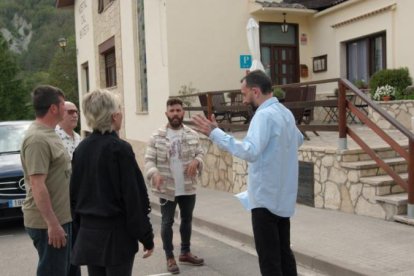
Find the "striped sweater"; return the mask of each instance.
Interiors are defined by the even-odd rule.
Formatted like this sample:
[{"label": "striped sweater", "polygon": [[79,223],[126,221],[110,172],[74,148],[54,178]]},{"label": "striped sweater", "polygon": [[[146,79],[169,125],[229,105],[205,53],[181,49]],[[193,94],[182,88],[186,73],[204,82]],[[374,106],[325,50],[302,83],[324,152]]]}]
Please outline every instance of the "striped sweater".
[{"label": "striped sweater", "polygon": [[[174,183],[170,168],[170,158],[169,154],[170,142],[167,136],[167,126],[161,128],[151,136],[145,155],[145,178],[150,184],[151,191],[158,197],[173,201],[175,198],[175,183]],[[201,145],[198,133],[185,125],[183,126],[182,141],[182,148],[183,164],[187,164],[196,158],[199,162],[199,164],[197,177],[191,178],[185,175],[184,184],[185,193],[194,194],[196,187],[200,180],[201,173],[203,166],[203,162],[204,152]],[[155,173],[159,173],[164,179],[170,179],[173,181],[164,181],[164,185],[160,191],[153,187],[152,182],[152,177]]]}]

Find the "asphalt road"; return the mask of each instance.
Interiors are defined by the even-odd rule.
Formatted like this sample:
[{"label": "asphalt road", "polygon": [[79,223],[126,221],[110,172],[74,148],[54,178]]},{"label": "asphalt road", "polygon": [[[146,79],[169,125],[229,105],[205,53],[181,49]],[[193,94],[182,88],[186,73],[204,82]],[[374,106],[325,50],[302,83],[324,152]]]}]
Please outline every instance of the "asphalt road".
[{"label": "asphalt road", "polygon": [[[236,246],[230,245],[203,234],[193,231],[192,242],[192,251],[197,255],[205,259],[205,265],[200,267],[180,265],[181,275],[207,275],[211,276],[220,275],[259,275],[259,270],[257,262],[257,257]],[[32,244],[30,239],[25,232],[22,222],[16,222],[0,225],[0,270],[2,276],[32,275],[36,275],[37,254]],[[142,259],[142,251],[138,252],[135,259],[133,274],[138,276],[151,275],[168,275],[166,268],[166,262],[160,237],[160,218],[153,214],[152,219],[155,235],[155,250],[153,255],[147,259]],[[179,255],[179,232],[177,226],[175,226],[174,233],[175,254]],[[87,275],[86,268],[82,268],[83,275]]]},{"label": "asphalt road", "polygon": [[[206,232],[201,229],[193,229],[192,242],[192,249],[193,253],[205,259],[205,265],[200,267],[183,265],[179,265],[181,271],[180,275],[203,276],[249,276],[260,275],[256,253],[253,249],[237,243],[215,233]],[[28,236],[25,232],[22,222],[14,222],[0,225],[0,270],[2,276],[32,275],[36,275],[37,254]],[[133,275],[138,276],[155,276],[170,275],[167,271],[165,258],[160,237],[160,217],[153,214],[151,219],[153,224],[155,236],[155,248],[154,253],[149,259],[142,259],[142,251],[140,250],[136,256],[133,271]],[[178,257],[180,240],[178,226],[175,224],[174,235],[175,253]],[[319,275],[300,267],[298,268],[300,275],[312,276]],[[82,267],[82,275],[87,275],[86,267]]]}]

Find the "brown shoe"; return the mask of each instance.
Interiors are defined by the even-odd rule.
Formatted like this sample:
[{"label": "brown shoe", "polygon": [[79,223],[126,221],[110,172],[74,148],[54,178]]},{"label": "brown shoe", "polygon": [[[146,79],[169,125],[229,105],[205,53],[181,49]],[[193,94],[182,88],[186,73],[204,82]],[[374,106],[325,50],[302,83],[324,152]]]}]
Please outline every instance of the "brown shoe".
[{"label": "brown shoe", "polygon": [[173,274],[179,274],[180,272],[179,267],[178,267],[176,262],[173,256],[172,258],[168,258],[167,261],[167,268],[168,272],[172,273]]},{"label": "brown shoe", "polygon": [[179,262],[185,264],[197,266],[202,266],[204,263],[204,259],[198,257],[194,255],[190,252],[184,254],[181,254],[179,257]]}]

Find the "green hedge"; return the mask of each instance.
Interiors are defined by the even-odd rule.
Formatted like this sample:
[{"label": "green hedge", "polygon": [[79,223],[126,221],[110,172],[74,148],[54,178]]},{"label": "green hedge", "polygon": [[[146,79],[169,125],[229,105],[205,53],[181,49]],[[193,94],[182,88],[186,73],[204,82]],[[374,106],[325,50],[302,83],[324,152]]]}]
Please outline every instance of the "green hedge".
[{"label": "green hedge", "polygon": [[406,88],[412,84],[412,79],[409,73],[408,68],[400,68],[398,69],[387,69],[376,72],[371,78],[370,83],[371,94],[374,95],[375,91],[376,91],[377,87],[383,86],[388,84],[396,88],[396,94],[395,99],[405,99],[407,95],[406,94]]}]

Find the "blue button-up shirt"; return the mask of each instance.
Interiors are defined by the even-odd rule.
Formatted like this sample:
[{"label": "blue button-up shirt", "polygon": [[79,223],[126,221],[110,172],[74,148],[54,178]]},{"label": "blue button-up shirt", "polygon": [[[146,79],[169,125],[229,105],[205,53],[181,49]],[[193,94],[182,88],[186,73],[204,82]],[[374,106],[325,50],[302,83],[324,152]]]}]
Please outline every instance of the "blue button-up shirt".
[{"label": "blue button-up shirt", "polygon": [[303,142],[303,136],[296,126],[294,117],[290,111],[283,105],[279,103],[277,99],[273,97],[267,100],[260,105],[252,119],[246,137],[241,141],[236,140],[234,137],[227,134],[218,128],[215,128],[210,135],[210,139],[221,148],[242,159],[248,161],[248,209],[261,208],[265,208],[274,214],[283,217],[290,217],[294,214],[298,185],[298,149]]}]

